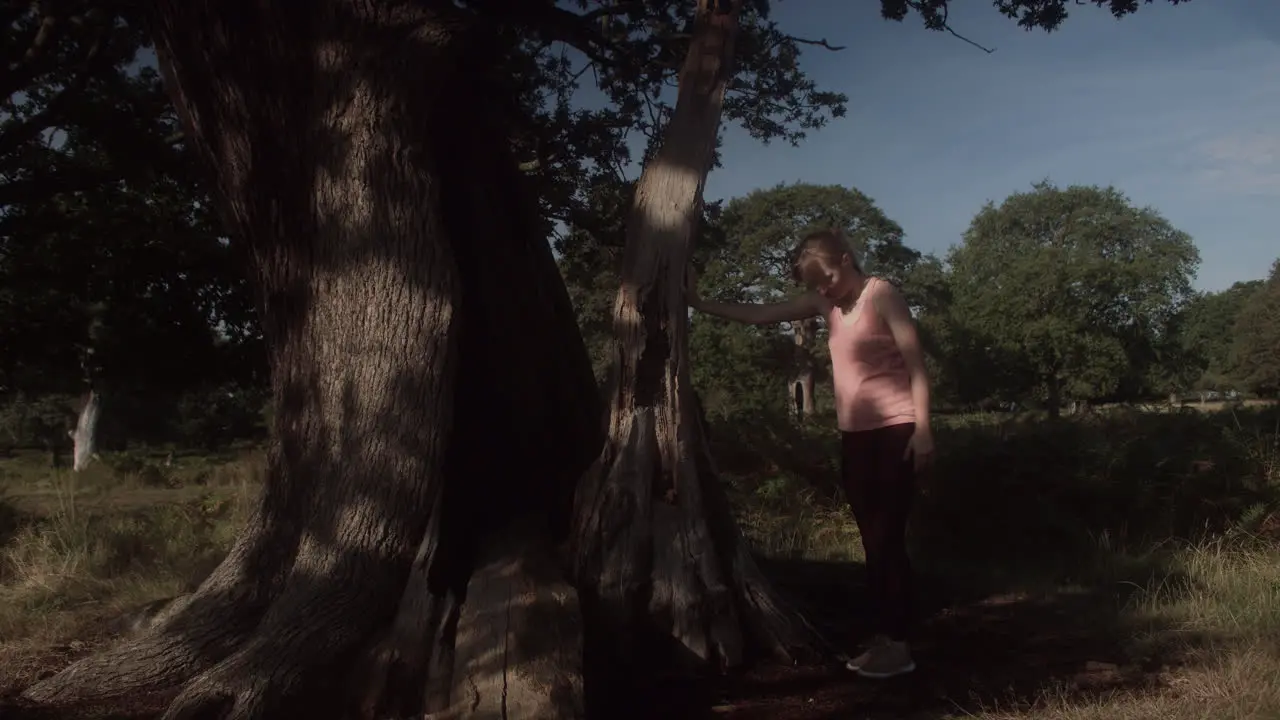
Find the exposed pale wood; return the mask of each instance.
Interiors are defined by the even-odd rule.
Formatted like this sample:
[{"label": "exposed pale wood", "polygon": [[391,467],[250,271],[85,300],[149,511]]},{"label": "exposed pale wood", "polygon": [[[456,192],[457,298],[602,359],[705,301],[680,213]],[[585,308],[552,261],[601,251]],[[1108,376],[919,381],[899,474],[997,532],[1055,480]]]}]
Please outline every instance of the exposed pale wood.
[{"label": "exposed pale wood", "polygon": [[[661,147],[641,175],[628,225],[621,286],[615,306],[618,361],[612,378],[608,438],[604,451],[580,485],[575,512],[575,572],[587,623],[588,709],[594,713],[641,663],[647,673],[683,672],[741,665],[755,648],[786,657],[814,640],[809,628],[782,603],[759,572],[735,524],[706,450],[688,369],[687,314],[683,280],[693,232],[701,214],[703,184],[712,163],[725,92],[730,76],[741,2],[701,3],[688,54],[681,72],[679,95]],[[592,675],[605,662],[613,667],[607,690]]]}]

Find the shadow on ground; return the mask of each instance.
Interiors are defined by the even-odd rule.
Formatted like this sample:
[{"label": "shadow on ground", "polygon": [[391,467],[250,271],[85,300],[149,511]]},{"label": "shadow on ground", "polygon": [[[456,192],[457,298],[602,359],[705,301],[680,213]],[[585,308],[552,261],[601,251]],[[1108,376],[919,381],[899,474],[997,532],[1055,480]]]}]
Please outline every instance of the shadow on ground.
[{"label": "shadow on ground", "polygon": [[[1028,708],[1048,690],[1093,699],[1118,691],[1157,690],[1163,670],[1182,662],[1139,638],[1159,635],[1162,628],[1148,624],[1137,628],[1120,613],[1136,586],[1120,583],[1113,592],[1002,593],[976,582],[963,590],[956,583],[925,577],[919,589],[922,619],[915,645],[919,669],[912,675],[887,681],[866,681],[847,672],[838,663],[806,667],[760,666],[740,675],[694,681],[661,680],[641,691],[629,717],[667,719],[731,718],[735,720],[939,720],[985,709]],[[851,649],[868,629],[862,627],[864,588],[861,564],[770,559],[764,568],[830,638]],[[169,697],[134,698],[130,706],[63,708],[55,713],[0,702],[3,717],[27,720],[80,719],[137,720],[156,717]],[[1163,567],[1150,567],[1151,574],[1167,572]],[[64,665],[71,657],[50,665]]]},{"label": "shadow on ground", "polygon": [[[936,578],[921,580],[921,620],[915,646],[919,670],[908,676],[887,681],[864,680],[848,672],[836,662],[818,667],[761,666],[739,676],[657,688],[648,717],[717,718],[787,720],[831,720],[855,718],[871,720],[938,720],[996,708],[1008,710],[1029,708],[1048,691],[1083,698],[1099,698],[1118,691],[1138,692],[1160,688],[1162,672],[1183,662],[1142,639],[1160,635],[1161,627],[1135,626],[1120,613],[1136,586],[1120,584],[1114,592],[1004,593],[974,584],[966,590]],[[860,625],[864,599],[863,569],[860,564],[768,560],[767,570],[829,636],[852,650],[868,630]],[[1150,567],[1153,575],[1165,569]]]},{"label": "shadow on ground", "polygon": [[8,499],[0,495],[0,548],[7,546],[26,520],[25,515]]},{"label": "shadow on ground", "polygon": [[21,699],[16,692],[10,697],[0,697],[0,718],[7,720],[153,720],[160,717],[176,693],[171,692],[137,696],[122,700],[76,706],[51,708],[33,705]]}]

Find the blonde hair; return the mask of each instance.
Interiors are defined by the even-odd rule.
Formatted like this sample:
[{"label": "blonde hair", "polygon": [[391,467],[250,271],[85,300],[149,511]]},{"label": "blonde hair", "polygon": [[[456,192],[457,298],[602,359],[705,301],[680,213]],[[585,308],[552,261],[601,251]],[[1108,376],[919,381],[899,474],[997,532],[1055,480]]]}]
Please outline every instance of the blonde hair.
[{"label": "blonde hair", "polygon": [[809,233],[800,241],[795,250],[792,268],[793,279],[797,282],[802,282],[804,269],[816,260],[829,266],[839,264],[843,256],[847,255],[854,268],[860,273],[866,274],[853,244],[842,228],[830,228]]}]

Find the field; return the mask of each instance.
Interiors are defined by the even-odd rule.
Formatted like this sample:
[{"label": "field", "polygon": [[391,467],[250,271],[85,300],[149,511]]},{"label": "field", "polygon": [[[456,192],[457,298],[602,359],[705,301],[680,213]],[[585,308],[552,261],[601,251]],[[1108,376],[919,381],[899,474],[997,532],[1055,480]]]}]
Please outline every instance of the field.
[{"label": "field", "polygon": [[[962,718],[1076,720],[1280,718],[1280,411],[1266,406],[1217,411],[1205,409],[1155,413],[1118,409],[1061,422],[976,416],[950,419],[939,431],[940,463],[930,479],[913,526],[923,617],[917,648],[920,670],[911,676],[879,684],[854,678],[836,667],[762,668],[712,682],[654,688],[667,717],[775,718],[781,720]],[[138,610],[198,583],[228,547],[261,480],[261,451],[241,446],[216,455],[158,450],[106,455],[80,475],[48,469],[46,456],[31,452],[0,460],[0,694],[8,695],[127,631]],[[860,573],[858,533],[833,492],[834,438],[822,431],[745,422],[712,428],[716,453],[744,529],[756,544],[770,572],[835,642],[848,643],[860,635]],[[80,717],[150,718],[164,698],[133,698],[130,705]]]}]

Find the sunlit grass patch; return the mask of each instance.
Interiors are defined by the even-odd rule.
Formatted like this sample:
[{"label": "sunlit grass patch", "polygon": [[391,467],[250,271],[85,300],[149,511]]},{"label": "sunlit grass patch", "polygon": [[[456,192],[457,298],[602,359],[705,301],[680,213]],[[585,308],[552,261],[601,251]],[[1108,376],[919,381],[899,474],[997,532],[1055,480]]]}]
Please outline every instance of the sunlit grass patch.
[{"label": "sunlit grass patch", "polygon": [[171,499],[157,501],[157,493],[106,472],[110,481],[61,470],[48,470],[37,486],[45,490],[34,502],[29,494],[0,495],[0,665],[16,669],[2,680],[9,684],[26,680],[20,671],[54,648],[95,642],[110,630],[114,621],[138,606],[180,594],[200,580],[225,554],[244,519],[260,478],[260,460],[250,457],[218,468],[225,481],[186,493],[170,490]]}]

